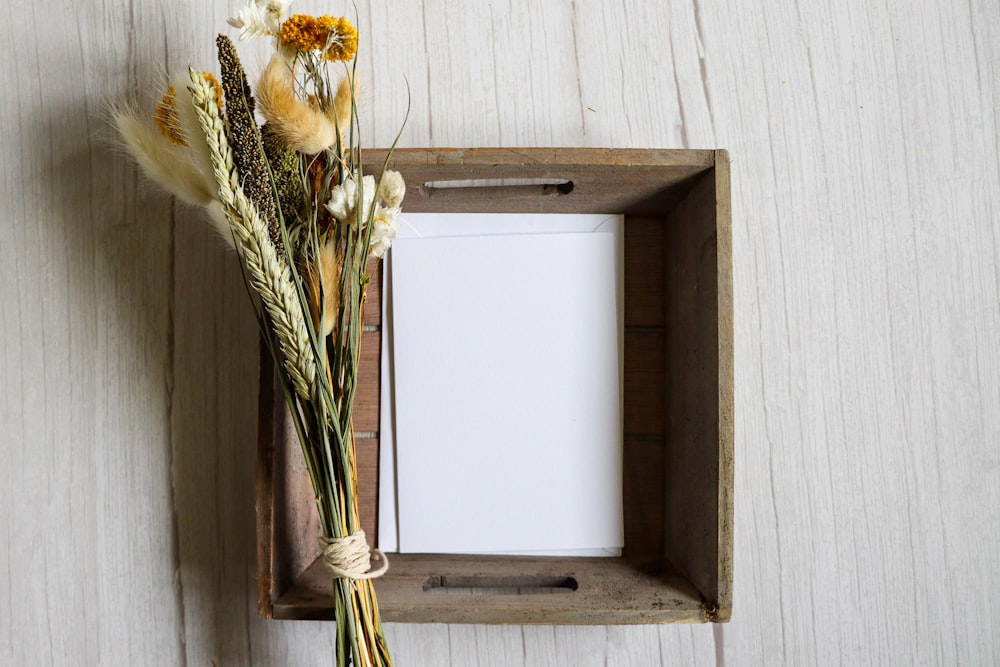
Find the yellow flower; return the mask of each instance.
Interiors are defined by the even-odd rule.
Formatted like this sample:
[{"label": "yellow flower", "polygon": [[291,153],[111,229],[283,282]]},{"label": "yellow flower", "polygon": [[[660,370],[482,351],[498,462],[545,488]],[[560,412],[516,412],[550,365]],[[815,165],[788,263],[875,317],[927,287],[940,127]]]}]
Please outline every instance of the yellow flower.
[{"label": "yellow flower", "polygon": [[279,35],[280,43],[294,47],[299,52],[314,51],[321,51],[325,59],[330,61],[349,60],[355,56],[358,43],[357,30],[343,17],[338,19],[325,15],[317,18],[309,15],[295,14],[282,24]]},{"label": "yellow flower", "polygon": [[[158,104],[154,116],[154,120],[160,131],[172,144],[179,146],[187,146],[188,144],[180,124],[176,106],[176,90],[172,85],[167,88],[166,93]],[[222,107],[223,89],[214,75],[204,71],[204,76],[213,87],[215,100]]]},{"label": "yellow flower", "polygon": [[213,88],[214,93],[213,96],[216,102],[218,103],[221,111],[223,104],[223,88],[215,76],[209,72],[202,72],[203,75],[207,81]]},{"label": "yellow flower", "polygon": [[165,94],[162,99],[158,104],[154,116],[154,120],[160,131],[172,144],[179,146],[186,146],[187,143],[179,126],[179,121],[175,104],[176,92],[173,86],[169,86]]}]

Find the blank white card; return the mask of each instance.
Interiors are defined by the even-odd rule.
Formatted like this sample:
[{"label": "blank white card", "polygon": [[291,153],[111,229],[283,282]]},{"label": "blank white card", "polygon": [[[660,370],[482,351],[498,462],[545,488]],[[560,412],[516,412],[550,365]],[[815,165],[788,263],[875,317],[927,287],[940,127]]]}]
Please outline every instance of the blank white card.
[{"label": "blank white card", "polygon": [[516,553],[613,551],[622,547],[622,480],[618,278],[615,237],[612,233],[517,234],[397,239],[391,251],[391,370],[398,551],[412,553]]}]

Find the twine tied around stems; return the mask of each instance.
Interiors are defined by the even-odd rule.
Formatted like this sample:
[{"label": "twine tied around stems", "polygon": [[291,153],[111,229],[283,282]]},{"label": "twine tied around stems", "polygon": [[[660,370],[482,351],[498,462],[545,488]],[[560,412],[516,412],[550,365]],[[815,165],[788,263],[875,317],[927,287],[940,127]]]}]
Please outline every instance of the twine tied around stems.
[{"label": "twine tied around stems", "polygon": [[[388,560],[384,553],[377,549],[369,550],[364,530],[359,530],[349,536],[341,538],[320,537],[319,541],[326,566],[335,577],[355,579],[372,579],[382,576],[388,569]],[[381,565],[371,570],[371,560],[380,561]]]}]

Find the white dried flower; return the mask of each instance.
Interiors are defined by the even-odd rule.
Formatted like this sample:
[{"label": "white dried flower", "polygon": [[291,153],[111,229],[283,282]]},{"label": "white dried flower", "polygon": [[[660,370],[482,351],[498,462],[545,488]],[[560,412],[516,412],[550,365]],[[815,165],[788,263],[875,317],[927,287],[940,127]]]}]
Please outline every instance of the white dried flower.
[{"label": "white dried flower", "polygon": [[370,257],[375,258],[383,257],[400,230],[400,224],[397,219],[401,209],[397,206],[387,208],[381,204],[376,204],[370,243]]},{"label": "white dried flower", "polygon": [[283,23],[287,16],[290,0],[248,0],[247,4],[242,8],[238,17],[227,19],[230,25],[242,31],[238,39],[244,42],[263,37],[277,36]]},{"label": "white dried flower", "polygon": [[382,176],[379,186],[379,197],[387,207],[399,207],[406,193],[406,188],[404,180],[399,172],[390,170],[386,170]]},{"label": "white dried flower", "polygon": [[338,220],[349,225],[354,225],[360,217],[362,224],[362,230],[368,219],[376,193],[376,183],[373,176],[364,176],[361,182],[361,210],[359,216],[358,205],[359,194],[356,174],[346,177],[343,183],[332,188],[330,198],[326,205],[327,210]]},{"label": "white dried flower", "polygon": [[339,221],[346,221],[353,212],[354,206],[356,199],[356,183],[350,178],[343,183],[332,188],[330,198],[326,205],[327,210]]},{"label": "white dried flower", "polygon": [[376,190],[376,184],[374,176],[369,175],[362,178],[362,193],[363,205],[359,217],[362,222],[362,229],[367,223],[371,210],[372,205],[375,200]]}]

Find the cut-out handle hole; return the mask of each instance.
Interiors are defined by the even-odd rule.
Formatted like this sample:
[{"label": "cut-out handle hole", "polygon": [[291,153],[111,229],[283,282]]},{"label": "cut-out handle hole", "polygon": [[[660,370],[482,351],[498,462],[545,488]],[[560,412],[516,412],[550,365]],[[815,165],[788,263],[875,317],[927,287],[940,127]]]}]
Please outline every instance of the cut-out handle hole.
[{"label": "cut-out handle hole", "polygon": [[542,595],[571,593],[578,589],[578,582],[572,577],[526,576],[482,576],[478,577],[458,576],[432,576],[427,579],[423,586],[424,592],[434,594],[467,595]]},{"label": "cut-out handle hole", "polygon": [[574,188],[573,180],[548,178],[532,179],[501,178],[497,179],[447,180],[425,182],[421,188],[427,196],[444,195],[457,195],[465,191],[472,193],[480,193],[486,190],[502,191],[520,194],[536,194],[541,196],[564,195],[571,193]]}]

